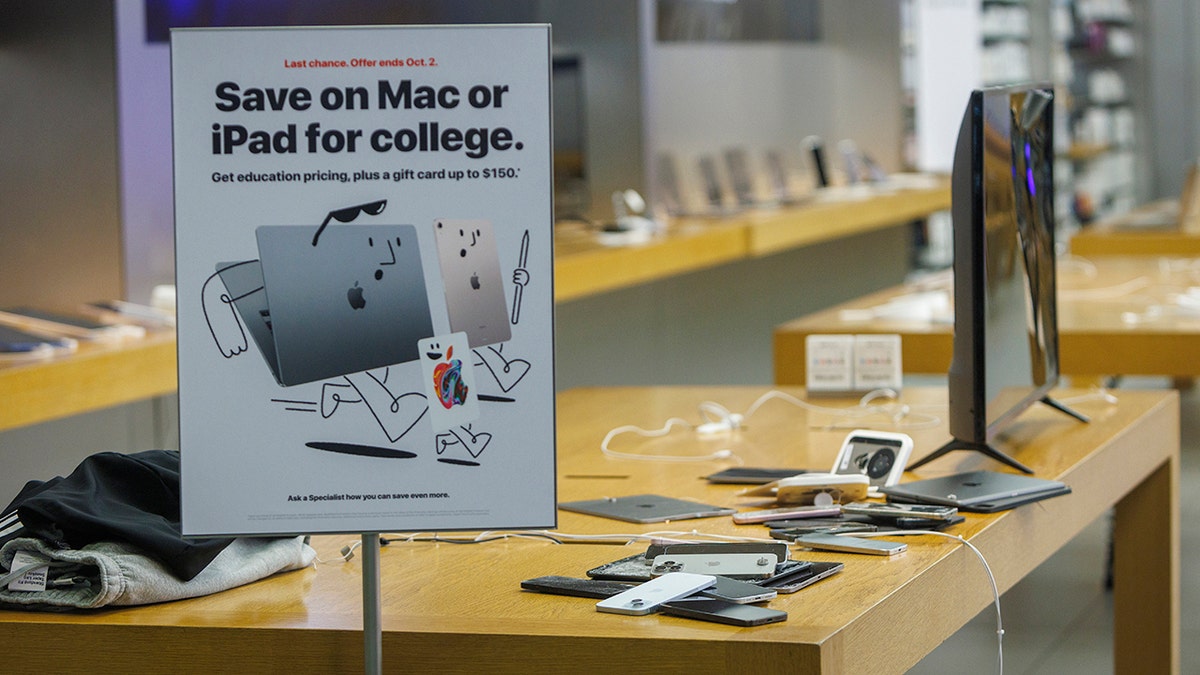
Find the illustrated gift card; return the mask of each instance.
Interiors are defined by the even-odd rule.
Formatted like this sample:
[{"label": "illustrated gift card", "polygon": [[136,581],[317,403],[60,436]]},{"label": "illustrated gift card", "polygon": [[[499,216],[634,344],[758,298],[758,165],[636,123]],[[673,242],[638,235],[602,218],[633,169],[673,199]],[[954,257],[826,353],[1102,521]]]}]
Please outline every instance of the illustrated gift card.
[{"label": "illustrated gift card", "polygon": [[452,332],[466,332],[471,347],[480,347],[510,340],[511,334],[496,242],[491,222],[483,220],[459,220],[439,219],[434,223],[435,235],[445,290],[447,308]]},{"label": "illustrated gift card", "polygon": [[435,433],[471,423],[480,417],[475,378],[471,358],[472,353],[465,333],[459,332],[418,341],[424,378],[424,392],[429,402],[428,408],[429,420]]}]

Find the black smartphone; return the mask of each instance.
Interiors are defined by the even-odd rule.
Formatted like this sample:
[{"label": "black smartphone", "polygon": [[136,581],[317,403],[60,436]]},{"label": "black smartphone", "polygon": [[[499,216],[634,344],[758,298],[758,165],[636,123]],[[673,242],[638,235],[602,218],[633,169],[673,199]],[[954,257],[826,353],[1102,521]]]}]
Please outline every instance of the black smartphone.
[{"label": "black smartphone", "polygon": [[562,576],[550,575],[525,580],[520,583],[522,589],[544,593],[596,599],[609,598],[633,587],[637,584],[610,580],[584,579]]},{"label": "black smartphone", "polygon": [[717,575],[714,585],[700,592],[701,595],[711,598],[739,604],[759,603],[771,600],[777,596],[776,590],[766,588],[758,584]]},{"label": "black smartphone", "polygon": [[43,348],[68,346],[68,342],[64,340],[55,338],[49,338],[8,326],[0,325],[0,353],[24,353],[33,352]]},{"label": "black smartphone", "polygon": [[661,612],[670,615],[716,622],[738,626],[755,626],[783,621],[787,619],[787,612],[754,605],[734,603],[722,600],[711,599],[688,598],[665,603],[661,607]]},{"label": "black smartphone", "polygon": [[775,578],[759,582],[759,585],[775,590],[779,593],[786,594],[794,593],[815,583],[838,573],[844,569],[844,562],[812,562],[799,573],[783,577],[779,576]]},{"label": "black smartphone", "polygon": [[719,484],[765,484],[773,481],[806,473],[803,469],[750,467],[731,467],[705,477],[709,482]]}]

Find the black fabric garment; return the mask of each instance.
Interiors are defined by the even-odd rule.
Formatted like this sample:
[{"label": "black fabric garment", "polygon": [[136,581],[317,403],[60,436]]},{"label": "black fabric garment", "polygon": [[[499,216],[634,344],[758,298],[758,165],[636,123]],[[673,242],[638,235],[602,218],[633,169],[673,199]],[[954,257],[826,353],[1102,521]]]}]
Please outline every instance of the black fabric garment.
[{"label": "black fabric garment", "polygon": [[136,546],[160,561],[174,574],[185,581],[194,578],[233,540],[228,538],[185,540],[181,536],[179,451],[153,450],[131,454],[105,452],[89,456],[67,477],[56,477],[47,481],[30,481],[2,513],[6,520],[15,511],[22,527],[0,537],[0,546],[14,537],[35,537],[64,548],[77,548],[100,541],[122,541]]}]

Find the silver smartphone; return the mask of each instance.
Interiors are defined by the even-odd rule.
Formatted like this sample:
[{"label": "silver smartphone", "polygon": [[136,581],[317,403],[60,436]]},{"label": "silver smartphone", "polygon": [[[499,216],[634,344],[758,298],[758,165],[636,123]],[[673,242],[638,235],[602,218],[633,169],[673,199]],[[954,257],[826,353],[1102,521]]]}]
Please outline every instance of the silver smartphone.
[{"label": "silver smartphone", "polygon": [[674,572],[683,572],[713,574],[741,578],[767,578],[774,575],[779,559],[774,553],[705,553],[689,554],[665,553],[654,558],[651,574],[658,575]]},{"label": "silver smartphone", "polygon": [[793,541],[797,544],[816,550],[822,550],[879,555],[894,555],[907,550],[907,544],[893,541],[818,533],[799,535]]},{"label": "silver smartphone", "polygon": [[739,512],[732,514],[731,518],[735,524],[748,524],[761,523],[775,520],[829,517],[840,515],[841,510],[837,504],[827,506],[807,505],[771,508]]},{"label": "silver smartphone", "polygon": [[887,518],[923,518],[935,520],[948,520],[957,514],[957,507],[937,505],[869,502],[854,502],[841,505],[841,511],[846,514],[864,515]]}]

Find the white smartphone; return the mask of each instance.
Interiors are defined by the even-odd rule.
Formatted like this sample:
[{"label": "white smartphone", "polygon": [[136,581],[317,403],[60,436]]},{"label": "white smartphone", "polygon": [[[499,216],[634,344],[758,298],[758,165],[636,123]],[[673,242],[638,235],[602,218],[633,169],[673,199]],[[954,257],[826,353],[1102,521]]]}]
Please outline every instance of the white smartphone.
[{"label": "white smartphone", "polygon": [[816,550],[822,550],[890,556],[903,552],[907,549],[907,544],[893,541],[816,533],[799,535],[793,540],[796,544]]},{"label": "white smartphone", "polygon": [[672,572],[656,578],[597,603],[596,608],[601,612],[635,615],[645,615],[654,612],[664,603],[686,597],[715,584],[716,577],[712,575],[704,575],[679,572]]},{"label": "white smartphone", "polygon": [[913,447],[913,440],[907,434],[859,429],[849,433],[845,439],[833,466],[832,473],[840,475],[866,475],[869,481],[869,492],[877,495],[879,488],[897,484],[905,468]]},{"label": "white smartphone", "polygon": [[843,502],[860,501],[868,497],[869,481],[867,475],[857,474],[840,475],[829,473],[808,473],[773,482],[744,492],[744,496],[771,496],[780,505],[803,504],[829,505]]},{"label": "white smartphone", "polygon": [[838,505],[821,506],[812,505],[783,507],[739,512],[731,515],[734,524],[748,524],[761,523],[776,520],[803,518],[829,517],[838,515],[841,511]]},{"label": "white smartphone", "polygon": [[747,578],[766,578],[774,575],[779,560],[776,555],[768,553],[710,553],[688,554],[665,553],[654,557],[651,573],[657,575],[678,572],[717,574],[725,576]]}]

